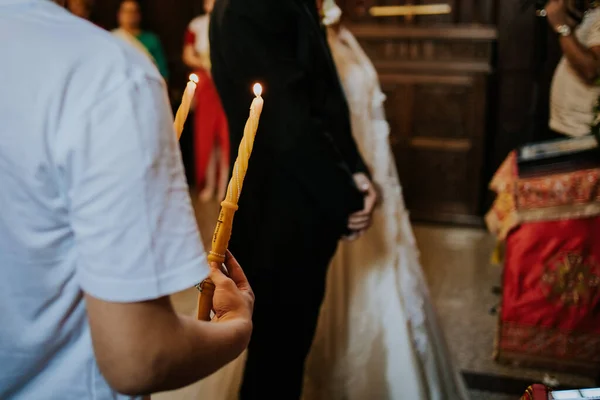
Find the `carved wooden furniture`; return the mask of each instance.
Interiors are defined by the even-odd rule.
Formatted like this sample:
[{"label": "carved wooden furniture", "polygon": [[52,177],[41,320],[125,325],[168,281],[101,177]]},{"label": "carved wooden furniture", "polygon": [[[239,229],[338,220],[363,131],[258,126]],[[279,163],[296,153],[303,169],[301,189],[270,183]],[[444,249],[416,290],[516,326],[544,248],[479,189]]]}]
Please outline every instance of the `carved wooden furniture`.
[{"label": "carved wooden furniture", "polygon": [[387,96],[386,109],[391,128],[391,143],[396,159],[407,205],[413,218],[420,220],[474,224],[481,223],[481,199],[485,183],[482,175],[485,140],[487,85],[488,77],[491,72],[492,46],[496,38],[496,31],[492,27],[469,25],[417,25],[355,22],[349,26],[375,65],[379,73],[383,89]]}]

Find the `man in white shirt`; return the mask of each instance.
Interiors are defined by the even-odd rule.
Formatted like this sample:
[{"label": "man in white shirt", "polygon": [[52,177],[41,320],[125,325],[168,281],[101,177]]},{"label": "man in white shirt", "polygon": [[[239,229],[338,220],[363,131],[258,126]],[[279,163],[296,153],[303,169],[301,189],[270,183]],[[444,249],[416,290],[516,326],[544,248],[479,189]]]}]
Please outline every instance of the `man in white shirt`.
[{"label": "man in white shirt", "polygon": [[[216,265],[207,266],[191,204],[163,79],[155,67],[142,55],[90,23],[76,17],[50,0],[0,0],[0,51],[2,63],[0,78],[0,305],[0,399],[122,399],[118,392],[134,396],[181,387],[208,375],[240,355],[250,339],[253,294],[238,264],[230,257],[227,264],[231,279],[222,274]],[[209,274],[217,286],[214,305],[217,318],[211,324],[176,315],[167,296],[202,281]]]},{"label": "man in white shirt", "polygon": [[582,136],[590,133],[593,120],[593,108],[600,94],[600,87],[596,83],[600,69],[600,9],[593,9],[587,12],[581,24],[577,27],[568,15],[565,0],[550,0],[545,8],[549,24],[558,34],[562,51],[564,55],[555,72],[552,86],[550,106],[550,128],[556,133],[569,136]]}]

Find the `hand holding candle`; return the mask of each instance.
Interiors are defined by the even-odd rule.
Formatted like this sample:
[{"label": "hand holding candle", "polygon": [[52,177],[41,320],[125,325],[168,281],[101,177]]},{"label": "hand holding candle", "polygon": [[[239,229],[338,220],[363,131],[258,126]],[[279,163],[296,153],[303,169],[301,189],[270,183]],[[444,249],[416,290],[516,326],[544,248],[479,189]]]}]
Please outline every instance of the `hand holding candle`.
[{"label": "hand holding candle", "polygon": [[[244,129],[244,134],[239,146],[238,155],[233,168],[233,174],[229,183],[225,200],[221,204],[221,210],[213,236],[211,250],[208,257],[209,262],[215,262],[221,265],[225,260],[225,256],[231,234],[233,219],[235,212],[238,208],[238,203],[252,150],[257,129],[264,102],[261,96],[262,92],[262,87],[258,83],[253,86],[255,97],[251,105],[250,114]],[[210,320],[210,313],[212,310],[212,297],[215,288],[213,283],[209,280],[205,280],[198,287],[201,292],[198,302],[198,319],[206,321]]]},{"label": "hand holding candle", "polygon": [[184,127],[186,121],[199,79],[196,74],[191,74],[185,90],[183,96],[181,104],[176,114],[174,123],[174,127],[176,134],[177,139],[179,140],[182,134]]}]

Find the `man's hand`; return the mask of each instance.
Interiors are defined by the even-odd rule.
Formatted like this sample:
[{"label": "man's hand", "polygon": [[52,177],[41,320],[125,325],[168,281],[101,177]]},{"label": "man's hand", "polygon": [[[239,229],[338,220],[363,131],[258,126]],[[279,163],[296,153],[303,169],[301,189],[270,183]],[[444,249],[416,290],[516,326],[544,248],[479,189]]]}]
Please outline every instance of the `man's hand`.
[{"label": "man's hand", "polygon": [[348,240],[353,240],[361,236],[370,226],[372,222],[372,214],[376,204],[378,196],[374,186],[367,176],[363,173],[356,173],[354,177],[355,182],[359,189],[365,196],[364,209],[355,213],[350,216],[348,222],[348,229],[354,233],[344,239]]},{"label": "man's hand", "polygon": [[188,385],[213,373],[240,355],[251,339],[254,296],[242,268],[228,251],[225,263],[231,278],[227,277],[216,264],[212,264],[210,276],[216,286],[213,301],[216,316],[212,322],[198,321],[194,318],[178,315],[175,311],[168,296],[152,300],[130,303],[107,302],[86,294],[86,302],[94,349],[101,372],[114,389],[124,394],[135,395],[171,390]]},{"label": "man's hand", "polygon": [[558,26],[563,25],[567,25],[571,26],[573,21],[568,17],[566,5],[565,0],[549,0],[545,8],[546,14],[548,21],[549,25],[554,29]]},{"label": "man's hand", "polygon": [[228,271],[229,278],[222,272],[217,263],[211,263],[211,267],[210,278],[215,285],[215,290],[213,300],[213,306],[215,314],[213,321],[218,322],[235,319],[242,319],[251,323],[254,304],[254,295],[249,283],[241,267],[232,254],[228,251],[226,256],[225,265]]}]

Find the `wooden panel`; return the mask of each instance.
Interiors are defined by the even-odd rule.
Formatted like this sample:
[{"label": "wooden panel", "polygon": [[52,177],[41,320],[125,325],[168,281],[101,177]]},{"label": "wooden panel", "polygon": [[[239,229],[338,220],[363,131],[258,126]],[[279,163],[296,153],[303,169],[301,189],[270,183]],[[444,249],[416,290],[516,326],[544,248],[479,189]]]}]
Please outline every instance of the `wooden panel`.
[{"label": "wooden panel", "polygon": [[417,87],[415,98],[416,105],[414,115],[414,123],[413,136],[454,137],[471,137],[474,133],[469,131],[470,127],[470,114],[472,107],[472,92],[469,87],[453,86],[445,86],[441,84],[434,85],[421,85]]},{"label": "wooden panel", "polygon": [[[373,23],[385,26],[395,26],[399,24],[412,24],[432,26],[438,25],[459,24],[493,24],[496,20],[496,12],[498,0],[345,0],[338,3],[348,18],[354,22],[367,23]],[[451,14],[445,15],[419,16],[407,19],[403,17],[385,17],[377,18],[371,17],[368,13],[368,9],[373,6],[388,6],[405,5],[408,4],[418,5],[439,4],[447,4],[451,6],[452,10]]]},{"label": "wooden panel", "polygon": [[475,22],[477,14],[476,1],[478,0],[463,0],[459,2],[457,9],[457,22]]},{"label": "wooden panel", "polygon": [[400,75],[381,75],[382,87],[387,96],[386,110],[392,129],[391,143],[403,185],[407,206],[412,214],[422,219],[443,221],[474,220],[479,212],[479,188],[481,184],[479,170],[482,161],[483,131],[478,128],[482,122],[478,115],[482,111],[475,106],[481,92],[477,80],[468,76],[416,76],[406,79]]},{"label": "wooden panel", "polygon": [[383,27],[371,24],[363,23],[358,24],[348,24],[355,35],[363,39],[369,38],[388,39],[396,39],[400,38],[405,39],[444,39],[448,40],[485,41],[496,40],[498,33],[494,27],[486,26],[463,25],[461,26],[429,26],[425,27],[421,26],[387,26]]},{"label": "wooden panel", "polygon": [[[485,176],[488,181],[494,172],[512,149],[527,142],[548,139],[549,90],[553,73],[561,54],[556,35],[549,29],[546,19],[536,17],[534,7],[523,9],[521,0],[502,0],[498,5],[497,19],[499,34],[498,43],[497,74],[491,98],[495,100],[489,113],[496,123],[489,127],[494,130],[490,140],[491,145],[487,154],[488,163],[486,167]],[[486,207],[490,205],[494,195],[487,191]]]},{"label": "wooden panel", "polygon": [[[473,97],[472,78],[461,76],[452,76],[418,75],[412,76],[396,75],[381,75],[380,78],[388,99],[386,104],[388,116],[399,116],[405,121],[409,121],[408,128],[398,132],[397,136],[407,140],[417,136],[441,137],[471,137],[475,135],[472,124]],[[410,113],[406,113],[406,108],[410,108]]]},{"label": "wooden panel", "polygon": [[484,184],[481,173],[484,153],[487,88],[487,77],[491,71],[492,43],[496,31],[488,27],[377,27],[370,23],[351,27],[378,70],[382,87],[387,97],[386,110],[391,130],[390,140],[404,189],[407,206],[413,217],[421,220],[466,223],[480,223],[482,188]]},{"label": "wooden panel", "polygon": [[478,0],[479,8],[479,20],[475,21],[483,24],[494,25],[496,24],[497,8],[497,4],[495,0]]}]

